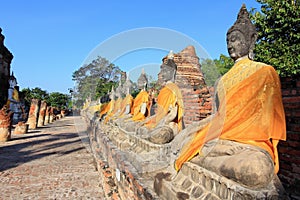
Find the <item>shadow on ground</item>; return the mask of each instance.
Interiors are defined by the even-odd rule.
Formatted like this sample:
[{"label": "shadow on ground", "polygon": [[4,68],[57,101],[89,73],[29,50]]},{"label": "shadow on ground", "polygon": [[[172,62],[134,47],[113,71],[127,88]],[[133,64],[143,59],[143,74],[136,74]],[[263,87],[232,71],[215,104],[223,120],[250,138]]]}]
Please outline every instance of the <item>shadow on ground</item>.
[{"label": "shadow on ground", "polygon": [[[45,157],[53,155],[61,156],[79,151],[86,148],[82,144],[82,142],[77,133],[64,132],[55,134],[41,133],[37,130],[37,134],[31,135],[25,135],[20,136],[12,135],[14,136],[10,142],[0,144],[0,172],[13,168],[25,163]],[[67,127],[72,125],[67,125],[61,124],[60,128],[61,127]],[[54,125],[50,127],[59,127],[59,124]]]}]

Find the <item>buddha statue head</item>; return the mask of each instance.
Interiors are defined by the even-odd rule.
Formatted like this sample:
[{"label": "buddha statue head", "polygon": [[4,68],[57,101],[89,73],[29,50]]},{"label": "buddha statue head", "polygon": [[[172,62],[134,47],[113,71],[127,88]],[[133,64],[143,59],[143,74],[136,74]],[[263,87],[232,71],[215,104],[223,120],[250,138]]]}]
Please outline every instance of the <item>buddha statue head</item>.
[{"label": "buddha statue head", "polygon": [[253,51],[257,37],[257,34],[255,26],[252,23],[249,17],[249,13],[247,11],[245,4],[243,4],[240,10],[236,21],[232,27],[228,30],[227,35],[227,44],[228,52],[231,58],[235,61],[240,58],[247,56],[252,60],[253,58]]},{"label": "buddha statue head", "polygon": [[164,84],[168,82],[168,81],[175,82],[176,73],[177,69],[177,65],[175,64],[174,59],[173,61],[174,56],[172,51],[170,51],[169,55],[168,53],[166,64],[164,62],[161,66],[160,75],[163,82],[162,84]]},{"label": "buddha statue head", "polygon": [[147,83],[148,85],[148,80],[144,70],[143,68],[140,76],[137,81],[137,85],[140,90],[145,89],[146,89]]},{"label": "buddha statue head", "polygon": [[112,89],[109,95],[109,97],[111,100],[115,100],[115,91],[113,86]]},{"label": "buddha statue head", "polygon": [[120,79],[118,86],[115,91],[115,95],[117,98],[121,98],[122,96],[122,92],[123,94],[122,89],[122,84]]},{"label": "buddha statue head", "polygon": [[127,95],[131,93],[132,87],[132,83],[129,77],[129,72],[127,76],[126,75],[126,80],[124,84],[123,83],[123,88],[122,89],[123,93]]}]

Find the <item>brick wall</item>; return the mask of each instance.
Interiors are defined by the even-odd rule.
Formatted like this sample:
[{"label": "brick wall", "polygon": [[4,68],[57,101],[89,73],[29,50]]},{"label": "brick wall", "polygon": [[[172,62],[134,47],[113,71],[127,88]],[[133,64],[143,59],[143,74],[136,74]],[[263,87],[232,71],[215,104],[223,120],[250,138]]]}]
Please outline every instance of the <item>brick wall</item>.
[{"label": "brick wall", "polygon": [[190,88],[181,88],[184,106],[184,113],[183,120],[184,118],[184,123],[186,126],[190,124],[195,121],[198,121],[205,118],[210,115],[211,115],[212,111],[212,98],[210,93],[207,87],[200,88],[196,89]]},{"label": "brick wall", "polygon": [[280,170],[278,175],[287,191],[292,199],[300,199],[300,75],[292,78],[281,78],[282,90],[282,94],[285,113],[286,117],[287,135],[287,140],[280,142],[278,147],[280,163]]}]

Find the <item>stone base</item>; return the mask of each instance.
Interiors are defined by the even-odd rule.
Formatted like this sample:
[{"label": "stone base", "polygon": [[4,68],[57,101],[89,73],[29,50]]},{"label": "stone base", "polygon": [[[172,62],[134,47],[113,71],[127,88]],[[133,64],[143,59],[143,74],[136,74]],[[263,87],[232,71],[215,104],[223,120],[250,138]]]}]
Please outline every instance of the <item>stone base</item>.
[{"label": "stone base", "polygon": [[200,199],[225,200],[237,199],[241,200],[272,199],[285,199],[284,194],[283,196],[284,191],[277,176],[274,176],[274,178],[267,187],[263,189],[255,190],[245,187],[237,183],[222,176],[216,174],[190,162],[186,162],[182,167],[178,174],[174,177],[166,176],[166,178],[159,178],[164,176],[162,175],[157,175],[154,187],[156,191],[162,199]]},{"label": "stone base", "polygon": [[0,128],[0,142],[5,142],[9,140],[10,140],[11,136],[11,132],[10,128]]},{"label": "stone base", "polygon": [[17,124],[15,128],[13,133],[16,134],[23,134],[27,133],[29,125],[28,124],[24,124],[20,125]]},{"label": "stone base", "polygon": [[31,118],[29,118],[27,122],[28,126],[29,124],[29,129],[32,130],[37,128],[37,119],[33,117]]}]

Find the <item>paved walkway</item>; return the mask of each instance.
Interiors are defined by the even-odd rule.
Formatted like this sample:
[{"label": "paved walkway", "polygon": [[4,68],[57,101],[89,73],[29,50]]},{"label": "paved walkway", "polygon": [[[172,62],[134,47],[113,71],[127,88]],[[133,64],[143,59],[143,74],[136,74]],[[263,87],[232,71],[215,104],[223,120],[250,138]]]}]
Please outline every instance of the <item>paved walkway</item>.
[{"label": "paved walkway", "polygon": [[0,199],[44,199],[104,199],[104,194],[100,177],[95,167],[92,154],[89,153],[88,145],[86,143],[88,139],[85,131],[86,127],[84,123],[79,116],[72,116],[63,118],[48,125],[29,132],[28,134],[22,135],[12,135],[12,140],[5,143],[0,143]]}]

